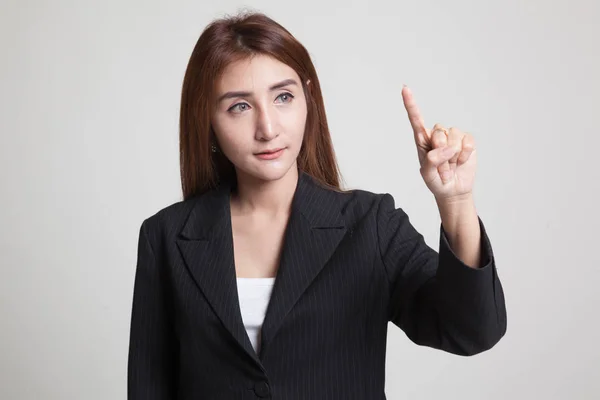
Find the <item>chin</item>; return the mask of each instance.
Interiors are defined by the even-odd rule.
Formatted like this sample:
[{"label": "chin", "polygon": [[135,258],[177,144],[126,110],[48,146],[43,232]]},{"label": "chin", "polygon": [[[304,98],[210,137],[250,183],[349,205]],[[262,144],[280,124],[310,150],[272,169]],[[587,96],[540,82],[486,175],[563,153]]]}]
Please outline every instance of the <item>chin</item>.
[{"label": "chin", "polygon": [[252,168],[243,168],[243,174],[247,176],[258,180],[265,181],[275,181],[279,180],[283,178],[288,174],[295,163],[285,163],[285,166],[282,162],[278,162],[279,166],[275,163],[255,166]]}]

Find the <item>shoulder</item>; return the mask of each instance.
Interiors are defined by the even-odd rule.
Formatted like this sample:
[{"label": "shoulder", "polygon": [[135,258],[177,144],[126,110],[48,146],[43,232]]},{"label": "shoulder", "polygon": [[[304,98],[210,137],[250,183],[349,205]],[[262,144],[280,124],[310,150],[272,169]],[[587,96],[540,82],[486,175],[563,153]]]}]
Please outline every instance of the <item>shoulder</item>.
[{"label": "shoulder", "polygon": [[153,226],[169,223],[183,219],[190,213],[193,208],[193,206],[198,200],[198,198],[190,198],[190,199],[178,201],[167,205],[159,209],[145,218],[144,222]]},{"label": "shoulder", "polygon": [[342,212],[346,218],[351,221],[365,218],[369,216],[375,218],[383,211],[387,211],[395,209],[395,202],[392,196],[388,193],[380,193],[359,189],[354,189],[341,192],[336,192],[336,196],[342,209]]},{"label": "shoulder", "polygon": [[143,220],[141,229],[146,231],[147,235],[155,242],[161,239],[167,239],[171,237],[176,237],[183,228],[194,210],[200,204],[205,201],[208,196],[204,194],[169,204],[149,215]]}]

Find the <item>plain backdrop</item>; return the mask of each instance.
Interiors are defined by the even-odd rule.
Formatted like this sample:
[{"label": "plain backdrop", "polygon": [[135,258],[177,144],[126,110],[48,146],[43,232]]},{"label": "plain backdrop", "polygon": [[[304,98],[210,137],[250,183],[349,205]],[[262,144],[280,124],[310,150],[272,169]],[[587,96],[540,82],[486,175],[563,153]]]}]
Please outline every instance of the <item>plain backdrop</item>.
[{"label": "plain backdrop", "polygon": [[290,30],[309,49],[321,81],[333,139],[347,187],[391,193],[427,241],[437,251],[440,218],[433,198],[421,180],[413,135],[402,104],[402,83],[411,86],[429,128],[439,122],[474,134],[479,160],[475,191],[476,206],[491,239],[507,299],[508,333],[494,349],[474,357],[460,357],[412,344],[398,327],[389,325],[386,386],[388,399],[600,399],[600,358],[599,153],[599,2],[590,0],[520,1],[314,1],[280,2],[104,0],[2,1],[0,12],[0,191],[0,399],[90,400],[125,399],[129,327],[138,235],[142,220],[181,198],[178,157],[178,115],[182,80],[190,54],[203,28],[213,19],[246,8],[266,13]]}]

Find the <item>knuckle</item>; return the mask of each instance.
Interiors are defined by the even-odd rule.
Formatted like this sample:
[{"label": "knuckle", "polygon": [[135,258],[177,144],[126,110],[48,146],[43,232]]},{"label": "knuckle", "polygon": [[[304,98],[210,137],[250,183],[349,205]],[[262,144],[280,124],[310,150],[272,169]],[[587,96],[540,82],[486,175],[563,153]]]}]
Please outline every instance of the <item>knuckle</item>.
[{"label": "knuckle", "polygon": [[[432,136],[432,140],[435,148],[441,147],[445,145],[447,141],[444,134],[442,133],[436,133]],[[435,131],[438,132],[440,131]]]},{"label": "knuckle", "polygon": [[437,158],[435,152],[431,151],[427,153],[426,159],[429,165],[435,165],[437,160]]}]

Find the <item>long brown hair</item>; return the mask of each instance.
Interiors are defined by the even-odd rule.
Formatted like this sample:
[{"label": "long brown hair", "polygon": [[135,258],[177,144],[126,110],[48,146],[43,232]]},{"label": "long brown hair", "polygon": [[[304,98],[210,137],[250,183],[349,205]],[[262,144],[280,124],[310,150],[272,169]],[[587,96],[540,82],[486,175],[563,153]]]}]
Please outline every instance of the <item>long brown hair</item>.
[{"label": "long brown hair", "polygon": [[235,170],[232,164],[222,153],[210,151],[215,136],[210,121],[215,101],[215,84],[230,63],[260,54],[270,56],[294,69],[300,78],[307,102],[307,118],[303,142],[297,160],[299,170],[306,172],[323,185],[340,191],[340,174],[329,130],[319,81],[314,66],[306,49],[288,30],[262,13],[252,12],[214,20],[203,31],[194,48],[185,73],[182,90],[180,114],[180,173],[184,200],[214,188],[222,180],[236,180]]}]

